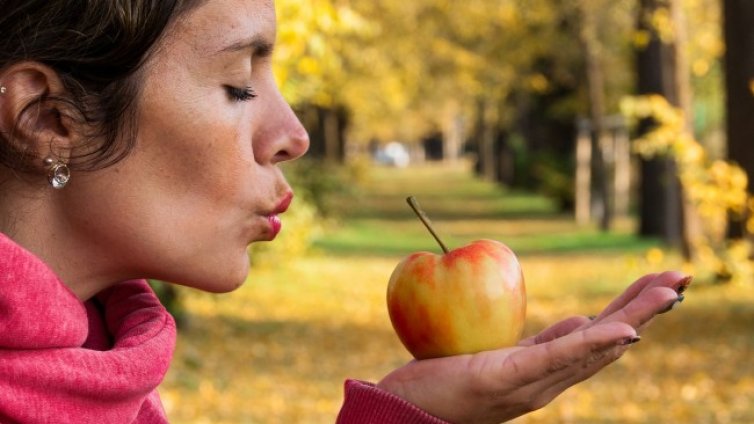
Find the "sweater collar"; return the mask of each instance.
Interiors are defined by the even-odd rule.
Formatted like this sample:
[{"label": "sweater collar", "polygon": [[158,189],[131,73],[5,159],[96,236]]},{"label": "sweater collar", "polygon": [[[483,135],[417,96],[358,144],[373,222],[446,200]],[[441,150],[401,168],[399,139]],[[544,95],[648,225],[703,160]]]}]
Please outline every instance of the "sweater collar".
[{"label": "sweater collar", "polygon": [[[144,280],[123,281],[96,295],[97,309],[80,301],[41,260],[0,233],[0,421],[32,423],[65,422],[91,423],[112,422],[132,422],[149,410],[162,417],[162,410],[154,401],[155,390],[167,372],[175,344],[175,323]],[[86,348],[89,339],[110,340],[101,351]]]},{"label": "sweater collar", "polygon": [[0,232],[0,348],[21,349],[40,349],[60,347],[81,346],[88,336],[88,322],[85,306],[75,295],[55,274],[49,267],[33,254],[17,244],[5,235]]}]

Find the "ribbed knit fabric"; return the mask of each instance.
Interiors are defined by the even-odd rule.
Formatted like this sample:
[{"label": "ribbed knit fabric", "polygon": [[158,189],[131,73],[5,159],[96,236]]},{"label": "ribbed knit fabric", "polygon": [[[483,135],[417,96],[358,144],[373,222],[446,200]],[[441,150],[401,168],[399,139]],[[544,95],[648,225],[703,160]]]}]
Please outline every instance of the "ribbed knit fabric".
[{"label": "ribbed knit fabric", "polygon": [[42,261],[0,233],[0,423],[112,424],[119,423],[155,424],[168,422],[156,391],[169,366],[175,343],[175,323],[144,280],[122,282],[99,294],[95,299],[82,303]]},{"label": "ribbed knit fabric", "polygon": [[425,412],[408,402],[378,388],[372,384],[355,380],[347,380],[345,384],[345,397],[343,406],[338,417],[337,424],[448,424],[448,423]]}]

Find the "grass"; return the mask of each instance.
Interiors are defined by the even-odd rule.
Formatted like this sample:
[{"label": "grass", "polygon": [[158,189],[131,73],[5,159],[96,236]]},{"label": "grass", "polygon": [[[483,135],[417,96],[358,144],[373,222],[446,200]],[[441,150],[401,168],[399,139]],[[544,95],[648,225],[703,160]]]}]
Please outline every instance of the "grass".
[{"label": "grass", "polygon": [[[568,216],[559,215],[547,199],[527,193],[510,192],[473,178],[464,166],[426,166],[401,170],[376,168],[358,198],[338,199],[344,218],[317,241],[315,253],[303,258],[280,258],[286,266],[256,268],[245,285],[232,294],[213,295],[181,290],[189,315],[189,325],[180,331],[175,360],[161,390],[172,423],[333,423],[342,399],[342,381],[348,377],[374,381],[410,359],[391,330],[384,304],[385,287],[391,271],[403,255],[414,250],[438,250],[402,198],[410,194],[416,195],[449,246],[484,237],[502,240],[518,251],[526,277],[529,302],[526,332],[530,334],[568,315],[595,313],[626,285],[644,273],[681,266],[672,255],[645,255],[655,242],[633,237],[631,220],[621,221],[614,232],[604,234],[593,228],[578,228]],[[754,341],[750,323],[754,322],[754,294],[750,286],[710,286],[696,282],[680,309],[662,317],[645,333],[643,341],[600,375],[566,392],[548,407],[517,420],[521,423],[754,423],[750,394],[754,392]]]}]

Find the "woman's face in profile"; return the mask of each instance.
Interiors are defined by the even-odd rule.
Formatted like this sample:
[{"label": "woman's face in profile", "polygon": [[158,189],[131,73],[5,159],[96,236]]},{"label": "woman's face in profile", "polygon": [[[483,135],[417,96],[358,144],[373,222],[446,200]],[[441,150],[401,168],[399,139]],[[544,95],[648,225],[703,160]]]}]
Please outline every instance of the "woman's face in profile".
[{"label": "woman's face in profile", "polygon": [[270,68],[276,30],[274,3],[269,0],[212,0],[181,17],[166,33],[146,65],[138,103],[138,131],[135,149],[125,160],[110,168],[81,176],[83,182],[72,197],[72,202],[97,206],[80,211],[76,230],[104,248],[101,252],[119,260],[134,277],[147,275],[212,291],[231,291],[245,280],[249,265],[246,249],[248,243],[273,239],[281,227],[277,215],[284,211],[291,199],[291,191],[277,165],[302,155],[309,145],[306,132],[279,93]]}]

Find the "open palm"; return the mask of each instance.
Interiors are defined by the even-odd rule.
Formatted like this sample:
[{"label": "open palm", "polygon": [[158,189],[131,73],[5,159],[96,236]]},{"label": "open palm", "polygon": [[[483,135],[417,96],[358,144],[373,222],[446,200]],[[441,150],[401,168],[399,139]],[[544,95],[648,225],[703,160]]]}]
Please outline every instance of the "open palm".
[{"label": "open palm", "polygon": [[596,317],[591,319],[584,316],[572,317],[557,323],[536,335],[523,340],[515,347],[473,354],[411,362],[387,375],[377,386],[414,404],[428,413],[451,423],[499,423],[543,407],[568,388],[590,377],[618,358],[634,343],[640,339],[639,335],[657,314],[667,311],[684,298],[682,294],[691,279],[675,272],[645,275],[631,285]]}]

